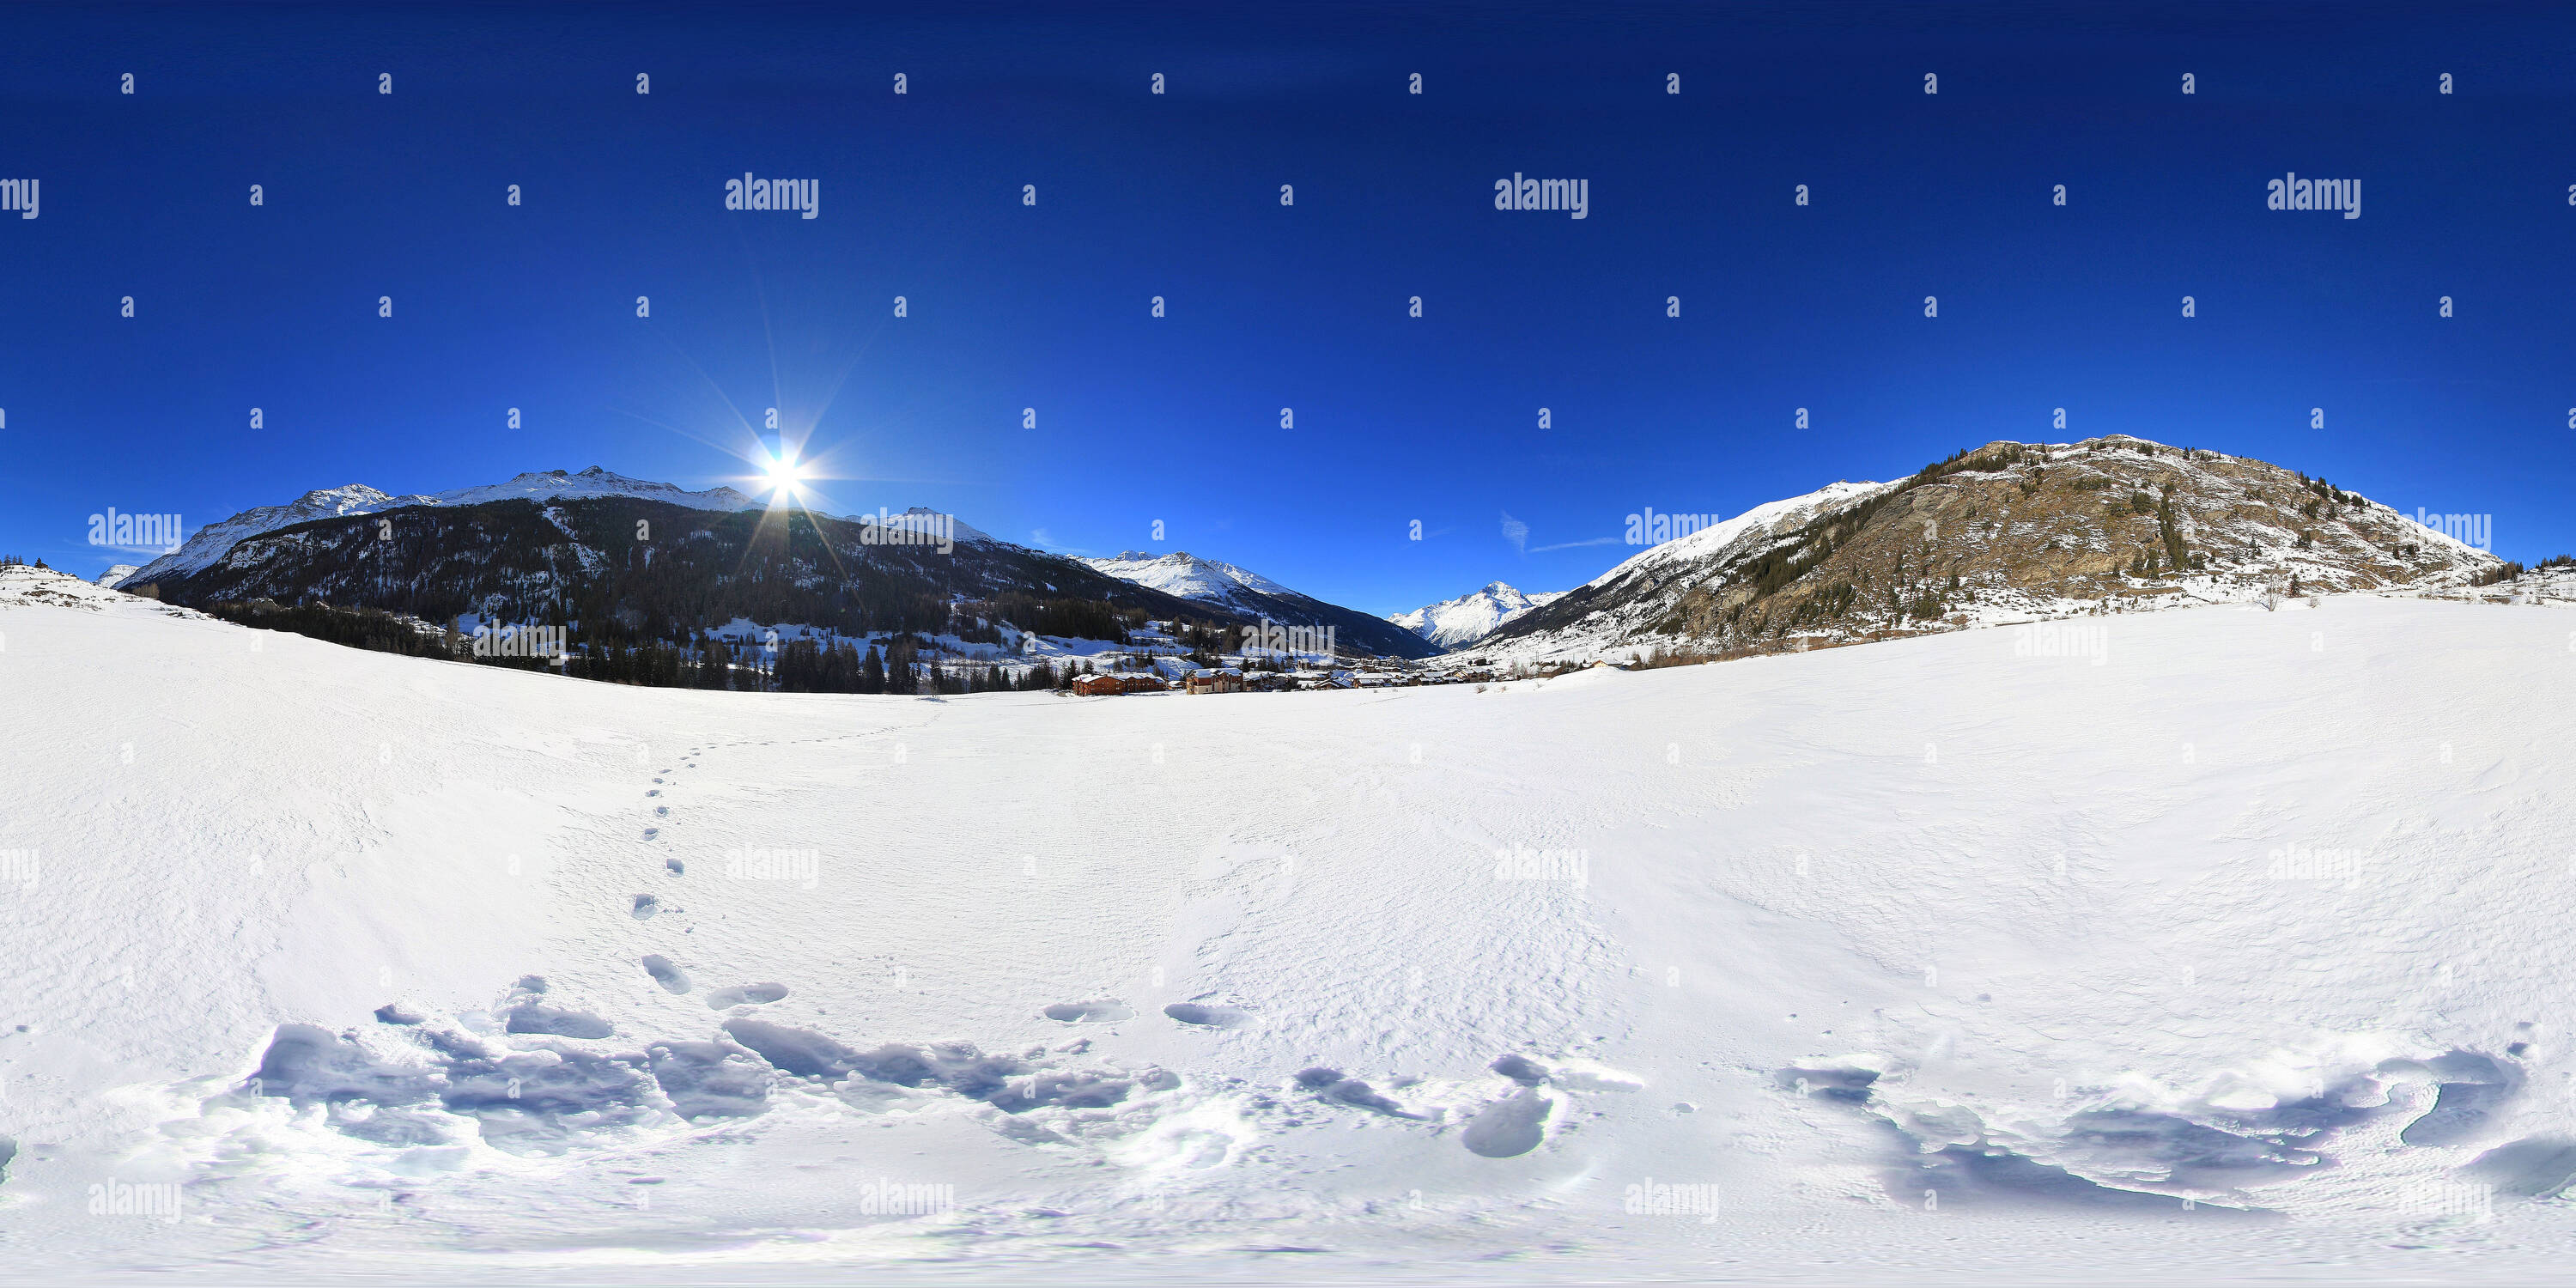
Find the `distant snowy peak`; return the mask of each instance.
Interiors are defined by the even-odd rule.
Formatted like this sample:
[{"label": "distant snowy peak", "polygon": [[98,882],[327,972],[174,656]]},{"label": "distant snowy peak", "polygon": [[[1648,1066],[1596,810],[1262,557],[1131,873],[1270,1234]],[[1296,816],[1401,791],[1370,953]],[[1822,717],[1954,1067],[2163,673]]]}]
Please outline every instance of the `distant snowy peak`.
[{"label": "distant snowy peak", "polygon": [[108,569],[97,578],[95,584],[102,588],[113,589],[133,573],[139,570],[139,565],[119,564]]},{"label": "distant snowy peak", "polygon": [[1524,613],[1560,598],[1564,592],[1525,593],[1499,580],[1467,595],[1387,617],[1388,621],[1446,649],[1453,649],[1480,639]]},{"label": "distant snowy peak", "polygon": [[1080,561],[1102,573],[1186,599],[1218,603],[1234,603],[1238,588],[1272,596],[1289,596],[1298,594],[1275,582],[1236,565],[1200,559],[1184,551],[1157,556],[1141,551],[1127,551],[1110,558],[1087,558]]}]

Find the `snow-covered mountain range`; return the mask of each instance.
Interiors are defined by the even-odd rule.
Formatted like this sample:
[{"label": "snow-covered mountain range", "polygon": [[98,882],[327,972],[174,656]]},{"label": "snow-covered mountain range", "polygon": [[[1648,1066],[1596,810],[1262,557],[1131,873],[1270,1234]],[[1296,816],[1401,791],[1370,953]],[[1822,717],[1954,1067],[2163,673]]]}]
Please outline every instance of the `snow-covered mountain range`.
[{"label": "snow-covered mountain range", "polygon": [[1531,610],[1561,598],[1565,592],[1525,593],[1499,579],[1470,594],[1388,617],[1390,621],[1446,649],[1455,649],[1491,634],[1495,629]]},{"label": "snow-covered mountain range", "polygon": [[[979,618],[1053,636],[1114,639],[1137,620],[1184,621],[1221,629],[1331,627],[1337,647],[1354,654],[1423,658],[1438,649],[1377,617],[1306,596],[1240,568],[1181,555],[1087,562],[998,540],[943,514],[837,516],[797,508],[772,516],[763,501],[724,487],[694,492],[593,469],[525,473],[501,484],[398,497],[363,485],[317,490],[283,505],[254,508],[197,531],[178,550],[126,575],[120,587],[195,608],[258,601],[383,610],[429,621],[579,619],[618,638],[680,640],[735,619],[838,633],[983,631]],[[936,540],[882,540],[916,528],[936,533]]]},{"label": "snow-covered mountain range", "polygon": [[1189,601],[1221,608],[1236,614],[1289,627],[1332,627],[1338,641],[1356,644],[1364,651],[1394,656],[1423,657],[1438,652],[1438,648],[1395,623],[1308,596],[1244,568],[1178,551],[1159,556],[1139,551],[1127,551],[1110,558],[1088,558],[1077,561],[1107,575]]},{"label": "snow-covered mountain range", "polygon": [[670,484],[632,479],[594,466],[574,474],[561,470],[522,473],[503,483],[468,487],[435,494],[391,495],[363,484],[313,490],[286,504],[253,508],[197,530],[177,550],[137,569],[131,580],[138,585],[204,570],[245,539],[315,519],[369,514],[407,506],[456,507],[510,499],[548,500],[616,496],[659,501],[694,509],[728,511],[755,508],[760,501],[725,486],[692,493]]}]

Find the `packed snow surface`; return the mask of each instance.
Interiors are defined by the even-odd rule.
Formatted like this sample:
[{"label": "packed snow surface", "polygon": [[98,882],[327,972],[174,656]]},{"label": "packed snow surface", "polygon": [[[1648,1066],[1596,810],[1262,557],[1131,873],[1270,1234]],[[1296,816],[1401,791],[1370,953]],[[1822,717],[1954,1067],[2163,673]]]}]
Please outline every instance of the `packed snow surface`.
[{"label": "packed snow surface", "polygon": [[189,1268],[238,1281],[392,1278],[1503,1281],[1632,1278],[1995,1283],[2007,1278],[2554,1277],[2576,1230],[2558,1190],[2576,1170],[2575,939],[2576,617],[2562,608],[2349,597],[1988,630],[1706,666],[1492,685],[1274,695],[906,699],[653,691],[381,655],[226,624],[33,569],[0,570],[0,1136],[0,1277],[45,1281]]}]

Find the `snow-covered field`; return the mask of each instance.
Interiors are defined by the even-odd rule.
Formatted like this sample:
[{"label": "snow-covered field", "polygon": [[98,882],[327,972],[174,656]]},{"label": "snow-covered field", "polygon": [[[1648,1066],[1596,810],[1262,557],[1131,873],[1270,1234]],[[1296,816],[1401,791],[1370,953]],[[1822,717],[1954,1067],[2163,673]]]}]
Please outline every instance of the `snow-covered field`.
[{"label": "snow-covered field", "polygon": [[1473,1281],[1642,1278],[1869,1281],[2554,1278],[2576,1247],[2576,1207],[2549,1197],[2576,1169],[2576,612],[2370,597],[2190,609],[1542,683],[1281,695],[887,698],[648,691],[372,654],[216,622],[16,568],[0,585],[0,1130],[16,1143],[0,1193],[0,1276],[46,1281],[192,1267],[222,1281],[329,1279]]}]

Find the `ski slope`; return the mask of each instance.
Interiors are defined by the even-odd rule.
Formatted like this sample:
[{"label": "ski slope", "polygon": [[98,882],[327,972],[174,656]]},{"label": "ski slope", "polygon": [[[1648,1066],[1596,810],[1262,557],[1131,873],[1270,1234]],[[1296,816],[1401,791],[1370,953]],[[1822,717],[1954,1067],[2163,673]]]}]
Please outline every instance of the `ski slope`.
[{"label": "ski slope", "polygon": [[50,1282],[189,1267],[262,1283],[347,1277],[674,1280],[770,1278],[1535,1281],[1655,1276],[1809,1282],[2552,1276],[2576,1233],[2557,1188],[2576,1168],[2566,997],[2575,995],[2576,615],[2559,608],[2364,598],[2125,615],[2076,640],[1996,629],[1707,666],[1472,687],[1221,696],[881,698],[640,690],[372,654],[222,623],[30,569],[0,571],[0,1131],[15,1143],[0,1192],[0,1277]]}]

